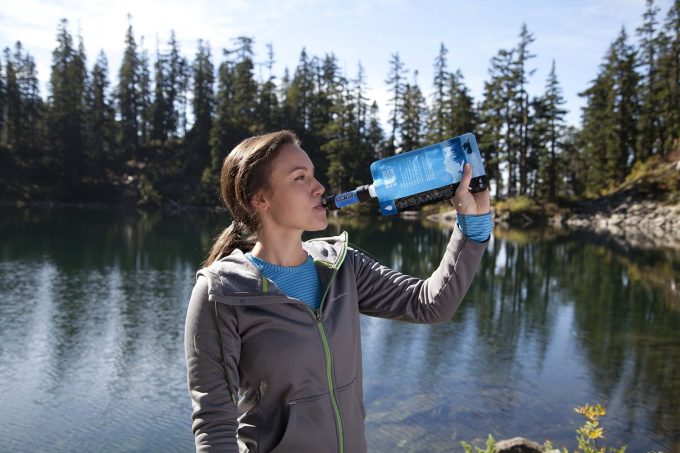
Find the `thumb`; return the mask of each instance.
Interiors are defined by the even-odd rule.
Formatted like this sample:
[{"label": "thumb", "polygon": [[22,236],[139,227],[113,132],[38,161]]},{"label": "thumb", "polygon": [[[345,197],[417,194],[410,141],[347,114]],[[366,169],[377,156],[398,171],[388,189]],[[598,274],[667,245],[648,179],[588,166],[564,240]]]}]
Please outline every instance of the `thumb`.
[{"label": "thumb", "polygon": [[463,176],[460,183],[458,188],[457,188],[456,192],[461,191],[461,193],[468,193],[470,184],[472,178],[471,163],[465,163]]}]

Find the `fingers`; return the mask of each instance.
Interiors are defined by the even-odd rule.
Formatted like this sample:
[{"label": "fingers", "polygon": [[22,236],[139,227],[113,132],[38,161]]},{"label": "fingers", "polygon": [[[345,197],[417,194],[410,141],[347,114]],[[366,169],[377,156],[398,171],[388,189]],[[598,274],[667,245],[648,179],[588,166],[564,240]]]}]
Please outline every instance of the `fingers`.
[{"label": "fingers", "polygon": [[471,164],[467,162],[464,166],[464,171],[463,176],[459,185],[456,191],[457,195],[459,193],[464,194],[468,192],[472,176]]}]

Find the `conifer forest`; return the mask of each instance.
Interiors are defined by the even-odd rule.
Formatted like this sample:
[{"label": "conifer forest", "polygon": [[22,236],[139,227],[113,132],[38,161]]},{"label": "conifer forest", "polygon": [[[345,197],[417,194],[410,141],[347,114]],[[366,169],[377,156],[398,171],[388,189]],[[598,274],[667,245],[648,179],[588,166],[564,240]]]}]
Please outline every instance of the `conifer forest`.
[{"label": "conifer forest", "polygon": [[[364,68],[359,64],[353,77],[347,77],[333,52],[312,56],[302,49],[295,69],[274,75],[274,43],[267,46],[267,55],[254,55],[254,37],[238,37],[225,49],[213,50],[207,42],[199,41],[196,49],[181,49],[174,31],[156,52],[143,47],[130,24],[124,35],[124,55],[121,62],[109,62],[102,51],[94,62],[87,61],[85,37],[74,37],[65,18],[57,26],[47,93],[41,93],[34,59],[20,41],[0,53],[0,200],[7,202],[42,202],[128,204],[151,208],[167,205],[217,205],[221,163],[228,152],[247,136],[286,128],[296,131],[317,169],[317,176],[331,194],[371,182],[369,164],[376,159],[441,141],[468,131],[475,132],[496,197],[528,196],[540,200],[592,198],[621,183],[637,164],[680,150],[680,0],[664,12],[650,0],[636,30],[623,29],[612,40],[596,74],[580,94],[585,102],[579,127],[568,126],[565,120],[566,110],[559,79],[559,60],[554,60],[541,95],[531,97],[526,88],[534,76],[532,44],[536,39],[526,24],[519,29],[515,48],[500,49],[491,57],[481,99],[474,99],[460,70],[449,66],[446,42],[433,52],[434,79],[424,82],[417,79],[417,68],[408,68],[397,51],[387,56],[390,71],[383,78],[390,96],[382,122],[377,102],[368,98]],[[257,77],[259,63],[265,68]]]}]

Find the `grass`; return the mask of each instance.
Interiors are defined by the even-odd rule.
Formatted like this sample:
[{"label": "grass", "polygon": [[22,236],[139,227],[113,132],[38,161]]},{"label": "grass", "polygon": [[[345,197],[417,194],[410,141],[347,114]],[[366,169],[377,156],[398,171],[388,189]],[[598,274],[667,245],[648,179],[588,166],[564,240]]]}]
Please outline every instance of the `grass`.
[{"label": "grass", "polygon": [[518,214],[532,212],[538,208],[538,204],[531,198],[527,196],[518,196],[496,201],[494,207],[497,212],[503,212],[507,211],[513,214]]}]

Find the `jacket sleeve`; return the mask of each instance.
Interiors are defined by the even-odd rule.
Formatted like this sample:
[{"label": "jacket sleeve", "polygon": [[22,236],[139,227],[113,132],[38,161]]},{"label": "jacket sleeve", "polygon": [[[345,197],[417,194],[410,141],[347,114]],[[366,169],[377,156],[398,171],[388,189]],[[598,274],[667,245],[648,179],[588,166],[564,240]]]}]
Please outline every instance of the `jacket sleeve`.
[{"label": "jacket sleeve", "polygon": [[[192,430],[195,435],[196,452],[217,452],[238,453],[237,436],[237,407],[232,400],[226,381],[215,317],[215,304],[209,301],[207,278],[199,277],[193,289],[188,308],[185,326],[185,351],[190,395],[192,402]],[[230,307],[217,303],[220,324],[219,328],[223,341],[225,360],[234,395],[237,395],[238,383],[237,365],[240,353],[240,340],[233,311]]]},{"label": "jacket sleeve", "polygon": [[434,323],[450,321],[468,290],[481,262],[487,243],[478,243],[463,235],[456,225],[451,236],[443,257],[438,267],[428,279],[424,280],[403,274],[389,268],[360,252],[355,250],[350,250],[353,262],[357,286],[359,310],[364,314],[380,317],[417,323]]}]

